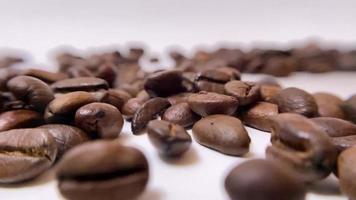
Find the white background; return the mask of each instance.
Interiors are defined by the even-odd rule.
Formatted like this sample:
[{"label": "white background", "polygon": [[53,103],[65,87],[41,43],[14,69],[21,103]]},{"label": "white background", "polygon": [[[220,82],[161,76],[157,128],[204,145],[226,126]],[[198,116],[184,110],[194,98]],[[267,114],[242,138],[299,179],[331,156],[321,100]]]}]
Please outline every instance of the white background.
[{"label": "white background", "polygon": [[[162,52],[168,45],[179,45],[186,49],[190,49],[194,46],[204,44],[212,45],[222,42],[233,41],[245,49],[264,41],[264,44],[284,46],[306,39],[317,39],[328,44],[348,44],[348,47],[354,46],[356,39],[356,1],[307,0],[309,1],[261,0],[240,1],[206,0],[193,1],[183,0],[178,1],[158,0],[140,1],[136,0],[124,1],[83,0],[75,1],[42,0],[0,0],[0,48],[7,52],[18,49],[30,52],[35,63],[32,67],[44,67],[53,68],[48,52],[55,50],[59,46],[73,45],[77,49],[93,49],[114,44],[120,47],[131,41],[144,41],[154,52]],[[149,159],[151,168],[151,180],[141,200],[218,200],[227,198],[223,189],[223,180],[229,169],[247,158],[263,157],[265,148],[269,140],[269,134],[249,129],[247,130],[252,138],[251,151],[245,158],[229,157],[210,150],[193,143],[192,149],[180,160],[167,162],[159,158],[145,136],[133,137],[129,132],[129,124],[126,124],[121,139],[143,150]],[[280,81],[285,86],[298,86],[311,92],[320,91],[330,91],[345,98],[356,92],[356,73],[331,73],[318,75],[298,74]],[[0,188],[0,199],[60,199],[53,176],[51,171],[31,182],[19,185]],[[338,190],[334,179],[329,179],[314,189],[314,193],[308,194],[308,199],[347,199],[335,194]],[[330,191],[328,195],[319,196],[316,191]],[[244,80],[254,80],[257,76],[244,76]]]}]

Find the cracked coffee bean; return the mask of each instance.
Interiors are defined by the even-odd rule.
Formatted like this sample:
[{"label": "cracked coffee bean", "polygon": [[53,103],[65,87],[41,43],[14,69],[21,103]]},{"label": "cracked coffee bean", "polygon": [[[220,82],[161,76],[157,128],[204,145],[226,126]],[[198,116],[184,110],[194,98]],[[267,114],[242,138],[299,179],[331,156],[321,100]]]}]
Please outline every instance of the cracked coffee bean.
[{"label": "cracked coffee bean", "polygon": [[167,109],[164,113],[162,117],[162,119],[181,126],[186,127],[184,128],[192,126],[194,123],[200,119],[200,116],[199,116],[191,110],[188,104],[188,103],[183,102],[175,105],[173,105]]},{"label": "cracked coffee bean", "polygon": [[136,199],[145,190],[149,177],[149,168],[147,160],[141,151],[134,148],[123,146],[116,141],[96,140],[98,141],[89,142],[75,147],[66,153],[58,164],[57,169],[58,188],[63,196],[70,200],[129,200]]},{"label": "cracked coffee bean", "polygon": [[117,138],[121,132],[124,123],[123,118],[119,110],[115,107],[109,104],[103,103],[91,103],[81,107],[76,111],[75,118],[75,122],[76,126],[80,128],[89,134],[94,138]]},{"label": "cracked coffee bean", "polygon": [[153,120],[148,123],[147,127],[147,131],[150,142],[154,145],[160,154],[167,157],[179,157],[188,150],[191,145],[192,141],[191,137],[185,130],[182,126],[175,124],[162,120]]},{"label": "cracked coffee bean", "polygon": [[240,105],[243,106],[248,105],[254,103],[258,101],[260,97],[260,86],[257,84],[250,82],[246,82],[240,81],[234,80],[236,81],[231,81],[225,84],[224,89],[225,87],[225,93],[238,99]]},{"label": "cracked coffee bean", "polygon": [[12,110],[14,111],[9,111],[1,113],[0,116],[0,131],[6,131],[12,129],[24,128],[28,128],[35,127],[40,125],[44,122],[43,119],[42,114],[39,113],[34,111],[28,110]]},{"label": "cracked coffee bean", "polygon": [[38,128],[32,129],[15,129],[3,132],[0,133],[0,183],[11,183],[22,182],[36,177],[52,166],[56,158],[57,152],[57,147],[54,139],[46,130]]},{"label": "cracked coffee bean", "polygon": [[226,115],[211,115],[201,119],[195,123],[192,129],[193,135],[195,140],[200,144],[207,147],[225,154],[235,156],[241,156],[245,154],[249,151],[250,138],[246,130],[240,120],[234,117]]}]

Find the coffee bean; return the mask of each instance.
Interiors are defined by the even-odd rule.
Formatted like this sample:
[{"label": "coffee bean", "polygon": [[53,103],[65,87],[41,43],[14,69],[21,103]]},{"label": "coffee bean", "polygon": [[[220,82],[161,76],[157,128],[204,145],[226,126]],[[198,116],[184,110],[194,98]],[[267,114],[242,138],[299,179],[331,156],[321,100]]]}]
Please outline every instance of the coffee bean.
[{"label": "coffee bean", "polygon": [[215,93],[223,94],[225,93],[224,84],[220,83],[212,82],[204,80],[200,80],[195,82],[195,89],[196,87],[198,91],[214,92]]},{"label": "coffee bean", "polygon": [[51,87],[56,92],[60,92],[67,93],[65,92],[84,91],[90,92],[92,91],[96,91],[100,89],[108,89],[108,83],[104,80],[99,78],[91,77],[81,77],[79,78],[75,78],[67,79],[55,82]]},{"label": "coffee bean", "polygon": [[136,112],[145,102],[149,100],[149,95],[144,90],[140,92],[139,92],[135,98],[132,98],[130,99],[123,105],[122,109],[122,113],[125,117],[127,120],[131,120]]},{"label": "coffee bean", "polygon": [[52,165],[55,160],[57,152],[57,147],[53,138],[45,129],[34,128],[36,129],[15,129],[3,132],[0,133],[0,183],[11,183],[20,182],[34,178],[48,169]]},{"label": "coffee bean", "polygon": [[344,119],[346,117],[345,116],[340,106],[342,104],[342,100],[338,97],[334,95],[329,93],[320,92],[318,93],[313,94],[313,96],[316,102],[317,103],[319,116],[324,117],[332,117]]},{"label": "coffee bean", "polygon": [[160,71],[153,73],[147,77],[144,87],[151,97],[165,97],[185,91],[185,89],[182,84],[183,81],[182,72],[177,70],[162,70],[164,71]]},{"label": "coffee bean", "polygon": [[271,126],[271,118],[277,115],[278,113],[278,106],[275,104],[264,102],[258,102],[246,110],[242,115],[242,122],[247,125],[255,128],[260,130],[270,132]]},{"label": "coffee bean", "polygon": [[116,89],[109,89],[106,94],[105,94],[101,100],[101,102],[110,104],[114,106],[121,111],[125,103],[130,99],[131,99],[131,95],[125,91],[124,90]]},{"label": "coffee bean", "polygon": [[239,103],[236,98],[230,96],[214,93],[205,92],[201,92],[199,93],[190,95],[188,98],[188,103],[190,107],[193,111],[201,116],[206,116],[214,114],[224,114],[231,115],[235,112],[237,108]]},{"label": "coffee bean", "polygon": [[70,123],[74,120],[74,115],[77,109],[87,104],[92,103],[97,101],[92,94],[91,94],[87,92],[79,91],[77,92],[73,92],[61,95],[49,103],[46,109],[44,118],[47,123]]},{"label": "coffee bean", "polygon": [[336,148],[337,148],[339,154],[345,150],[354,146],[356,146],[356,135],[350,135],[348,136],[336,137],[332,137],[331,140]]},{"label": "coffee bean", "polygon": [[121,89],[127,92],[132,96],[133,96],[133,97],[138,95],[138,93],[144,89],[144,81],[142,80],[137,80],[132,83],[121,84],[119,88],[118,86],[118,89]]},{"label": "coffee bean", "polygon": [[260,85],[260,92],[261,100],[266,102],[275,103],[274,100],[278,93],[282,90],[281,87],[277,86],[269,85]]},{"label": "coffee bean", "polygon": [[292,169],[299,174],[300,178],[307,182],[311,182],[319,180],[329,175],[335,164],[337,156],[337,151],[330,139],[322,129],[306,117],[297,114],[287,113],[281,114],[273,118],[272,129],[272,139],[271,137],[272,146],[269,146],[266,151],[266,157],[269,159],[286,164]]},{"label": "coffee bean", "polygon": [[340,186],[341,191],[345,194],[346,194],[349,199],[356,199],[356,185],[355,181],[356,173],[356,165],[355,167],[356,159],[356,147],[353,147],[346,150],[342,153],[341,154],[338,159],[338,171]]},{"label": "coffee bean", "polygon": [[200,119],[200,116],[199,116],[191,110],[188,104],[183,102],[172,106],[167,109],[164,113],[162,117],[162,119],[175,124],[185,127],[189,127],[193,125],[194,123]]},{"label": "coffee bean", "polygon": [[17,98],[22,100],[25,102],[35,110],[41,112],[44,110],[49,102],[54,99],[54,95],[50,87],[45,83],[39,79],[33,77],[27,76],[17,76],[8,81],[7,86],[7,87],[12,94]]},{"label": "coffee bean", "polygon": [[148,123],[147,127],[147,131],[149,138],[151,142],[157,149],[160,154],[164,156],[171,157],[179,157],[188,150],[191,145],[192,141],[191,137],[185,130],[182,126],[175,124],[162,120],[153,120]]},{"label": "coffee bean", "polygon": [[11,129],[24,128],[28,128],[35,127],[43,123],[43,118],[41,114],[37,112],[29,110],[12,110],[14,111],[9,111],[1,113],[0,116],[0,131],[6,131]]},{"label": "coffee bean", "polygon": [[134,115],[132,120],[131,127],[133,134],[137,135],[142,133],[144,130],[149,121],[152,120],[156,119],[158,115],[165,111],[170,105],[169,101],[167,99],[159,97],[158,97],[150,99],[146,102],[138,109]]},{"label": "coffee bean", "polygon": [[183,92],[185,93],[181,93],[167,97],[167,99],[170,103],[171,105],[175,105],[181,103],[186,102],[188,101],[188,97],[192,94],[194,93]]},{"label": "coffee bean", "polygon": [[98,68],[96,72],[95,77],[100,78],[106,81],[111,88],[113,86],[116,79],[117,73],[116,66],[114,64],[110,64],[106,63],[104,64],[103,64]]},{"label": "coffee bean", "polygon": [[94,74],[88,69],[82,66],[77,66],[69,68],[66,72],[70,78],[88,77],[94,77]]},{"label": "coffee bean", "polygon": [[57,167],[57,172],[58,186],[61,193],[68,199],[79,200],[83,199],[90,200],[127,200],[136,199],[144,190],[147,184],[149,176],[148,163],[144,155],[137,149],[120,145],[117,141],[109,141],[97,140],[99,141],[89,142],[75,147],[63,156]]},{"label": "coffee bean", "polygon": [[354,95],[342,103],[341,107],[344,112],[344,113],[346,116],[346,118],[354,123],[356,123],[356,95]]},{"label": "coffee bean", "polygon": [[24,72],[22,72],[23,75],[30,76],[37,78],[45,82],[50,84],[55,82],[58,81],[63,80],[68,78],[69,77],[65,74],[60,72],[50,72],[45,70],[37,69],[26,69],[28,70],[24,70]]},{"label": "coffee bean", "polygon": [[22,71],[18,69],[10,68],[6,68],[4,69],[0,68],[0,90],[2,91],[6,91],[7,89],[7,82],[11,79],[19,75],[21,75]]},{"label": "coffee bean", "polygon": [[289,169],[282,165],[278,165],[278,164],[268,160],[254,159],[255,160],[250,160],[240,164],[231,170],[225,180],[225,188],[231,200],[305,200],[306,189],[303,183],[296,178]]},{"label": "coffee bean", "polygon": [[256,82],[261,86],[275,86],[281,88],[281,86],[276,79],[277,78],[275,78],[272,76],[266,75],[268,76],[266,76],[258,81]]},{"label": "coffee bean", "polygon": [[247,153],[249,150],[250,139],[248,135],[246,130],[240,120],[234,117],[229,116],[225,115],[212,115],[204,118],[195,123],[192,129],[194,138],[200,144],[207,147],[225,154],[236,156],[241,156]]},{"label": "coffee bean", "polygon": [[200,72],[197,77],[197,81],[202,80],[218,83],[225,83],[231,80],[234,80],[236,77],[239,78],[239,75],[234,73],[233,71],[228,71],[227,67],[223,68],[225,69],[220,68],[212,69],[206,69]]},{"label": "coffee bean", "polygon": [[63,154],[73,147],[89,140],[89,138],[87,134],[80,129],[76,127],[67,125],[59,124],[48,124],[46,125],[41,126],[38,128],[45,129],[48,131],[50,135],[52,135],[54,139],[58,149],[57,157],[56,158],[57,160],[61,158]]},{"label": "coffee bean", "polygon": [[229,82],[225,84],[225,93],[238,99],[240,105],[245,106],[243,105],[248,105],[254,103],[258,101],[260,97],[260,86],[257,84],[250,82],[246,82],[234,80]]},{"label": "coffee bean", "polygon": [[294,113],[306,116],[306,117],[310,117],[317,116],[318,112],[318,107],[312,95],[311,95],[305,91],[297,88],[292,87],[281,90],[280,92],[275,98],[275,102],[277,103],[279,110],[279,112],[283,113],[287,112],[290,113]]},{"label": "coffee bean", "polygon": [[76,111],[75,118],[75,122],[76,126],[82,129],[88,133],[94,138],[117,138],[121,132],[124,123],[123,118],[119,110],[115,107],[109,104],[103,103],[92,103],[85,105],[80,108]]}]

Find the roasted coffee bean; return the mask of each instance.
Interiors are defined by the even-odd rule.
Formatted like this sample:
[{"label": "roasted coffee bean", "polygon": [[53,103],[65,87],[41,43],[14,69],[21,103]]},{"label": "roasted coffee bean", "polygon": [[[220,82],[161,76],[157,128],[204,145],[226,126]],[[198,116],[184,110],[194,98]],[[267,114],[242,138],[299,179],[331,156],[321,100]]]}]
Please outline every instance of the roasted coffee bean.
[{"label": "roasted coffee bean", "polygon": [[94,138],[117,138],[121,132],[124,123],[123,118],[119,110],[115,107],[109,104],[103,103],[92,103],[85,105],[80,108],[76,111],[75,118],[75,122],[76,126],[80,128],[90,134]]},{"label": "roasted coffee bean", "polygon": [[50,84],[61,80],[66,79],[69,77],[65,74],[60,72],[50,72],[45,70],[37,69],[27,69],[22,72],[23,75],[30,76],[37,78],[45,82]]},{"label": "roasted coffee bean", "polygon": [[17,76],[8,81],[7,86],[7,87],[12,94],[17,98],[22,100],[25,102],[35,110],[38,111],[42,112],[46,107],[48,103],[54,99],[54,95],[50,87],[45,83],[39,79],[33,77],[27,76]]},{"label": "roasted coffee bean", "polygon": [[146,127],[146,126],[150,120],[152,120],[156,119],[158,115],[165,111],[170,105],[169,101],[167,99],[159,97],[158,97],[150,99],[146,102],[138,109],[134,115],[132,120],[131,127],[133,134],[138,135],[138,134],[142,134],[142,132]]},{"label": "roasted coffee bean", "polygon": [[138,93],[144,89],[144,81],[142,80],[137,80],[132,83],[122,84],[121,83],[120,87],[116,87],[123,90],[127,92],[132,96],[133,96],[133,97],[138,95]]},{"label": "roasted coffee bean", "polygon": [[291,171],[286,167],[268,160],[256,159],[254,160],[250,160],[240,164],[231,170],[225,180],[225,188],[231,200],[305,200],[306,189],[303,183],[295,177]]},{"label": "roasted coffee bean", "polygon": [[46,130],[38,128],[33,129],[15,129],[3,132],[0,133],[0,169],[0,183],[11,183],[20,182],[34,178],[49,168],[55,160],[57,153],[57,147],[53,137]]},{"label": "roasted coffee bean", "polygon": [[195,82],[195,89],[196,87],[198,91],[214,92],[215,93],[223,94],[225,93],[224,84],[220,83],[212,82],[204,80],[200,80]]},{"label": "roasted coffee bean", "polygon": [[[224,68],[208,69],[206,69],[204,70],[199,73],[198,72],[197,78],[196,76],[197,81],[202,80],[218,83],[225,83],[231,80],[235,80],[237,77],[238,79],[240,78],[238,72],[234,73],[233,71],[228,71],[227,67]],[[233,70],[232,67],[231,69]]]},{"label": "roasted coffee bean", "polygon": [[267,132],[271,131],[271,120],[274,116],[278,115],[278,106],[275,104],[264,102],[258,102],[250,107],[245,111],[242,114],[242,122],[247,125],[263,131],[267,131]]},{"label": "roasted coffee bean", "polygon": [[206,116],[214,114],[224,114],[231,115],[235,112],[237,108],[239,103],[237,99],[233,97],[225,95],[214,93],[205,92],[201,92],[199,93],[190,95],[188,98],[188,103],[190,107],[193,111],[201,116]]},{"label": "roasted coffee bean", "polygon": [[125,91],[124,90],[116,89],[109,89],[106,93],[101,100],[101,102],[110,104],[114,106],[121,111],[125,103],[130,99],[131,99],[131,95]]},{"label": "roasted coffee bean", "polygon": [[242,105],[242,106],[254,103],[258,101],[260,97],[260,86],[257,84],[250,82],[246,82],[240,81],[234,80],[236,81],[231,81],[225,84],[225,93],[238,99],[240,105]]},{"label": "roasted coffee bean", "polygon": [[117,73],[116,66],[114,64],[110,64],[104,63],[106,64],[102,64],[98,69],[95,74],[95,76],[104,80],[108,83],[111,88],[113,86],[116,79]]},{"label": "roasted coffee bean", "polygon": [[173,105],[167,109],[164,113],[162,117],[162,119],[181,126],[186,127],[191,127],[194,123],[200,119],[200,116],[199,116],[191,110],[188,104],[188,103],[183,102],[175,105]]},{"label": "roasted coffee bean", "polygon": [[10,68],[6,68],[4,69],[0,68],[0,90],[2,91],[6,91],[7,89],[7,82],[11,79],[19,75],[21,75],[22,71],[18,69]]},{"label": "roasted coffee bean", "polygon": [[70,78],[88,77],[94,77],[94,74],[88,69],[82,66],[77,66],[69,68],[66,72]]},{"label": "roasted coffee bean", "polygon": [[353,147],[346,150],[342,153],[341,154],[338,159],[338,171],[340,186],[341,191],[351,200],[356,199],[356,184],[355,180],[356,174],[356,147]]},{"label": "roasted coffee bean", "polygon": [[51,87],[56,92],[61,92],[65,93],[66,92],[81,91],[85,91],[89,92],[96,91],[102,89],[108,89],[108,83],[104,80],[99,78],[91,77],[81,77],[79,78],[75,78],[67,79],[55,82]]},{"label": "roasted coffee bean", "polygon": [[275,56],[269,58],[264,61],[262,71],[261,69],[261,73],[263,73],[281,77],[286,76],[287,76],[293,72],[296,71],[297,67],[296,59],[292,57],[280,56]]},{"label": "roasted coffee bean", "polygon": [[277,78],[272,77],[274,76],[267,76],[269,75],[266,76],[258,81],[257,83],[261,86],[275,86],[281,88],[281,86],[276,79]]},{"label": "roasted coffee bean", "polygon": [[146,90],[151,97],[165,97],[173,95],[185,91],[185,89],[183,85],[183,81],[182,72],[177,70],[163,70],[151,74],[148,76],[144,85],[145,90]]},{"label": "roasted coffee bean", "polygon": [[87,104],[92,103],[97,101],[92,94],[91,94],[87,92],[79,91],[77,92],[73,92],[61,95],[49,103],[46,109],[44,118],[47,123],[71,123],[74,118],[75,113],[77,109]]},{"label": "roasted coffee bean", "polygon": [[10,111],[4,112],[0,114],[0,131],[6,131],[11,129],[24,128],[28,128],[35,127],[43,123],[43,119],[42,114],[39,113],[34,111],[28,110],[13,110],[15,111]]},{"label": "roasted coffee bean", "polygon": [[143,154],[137,149],[120,145],[117,141],[109,141],[97,140],[99,141],[89,142],[75,147],[65,154],[57,167],[57,172],[58,186],[60,191],[67,199],[74,200],[127,200],[136,199],[145,190],[149,177],[149,168],[147,160]]},{"label": "roasted coffee bean", "polygon": [[147,128],[148,137],[151,142],[157,149],[160,154],[164,156],[171,157],[179,157],[188,150],[191,145],[192,141],[191,137],[185,130],[182,126],[175,124],[162,120],[153,120],[148,123]]},{"label": "roasted coffee bean", "polygon": [[313,182],[324,178],[329,175],[335,164],[337,157],[337,150],[329,138],[323,130],[309,119],[301,115],[289,113],[283,113],[285,114],[280,114],[273,119],[272,128],[272,139],[271,137],[272,146],[267,147],[266,154],[266,158],[276,161],[281,162],[287,165],[297,173],[298,173],[301,179],[307,182]]},{"label": "roasted coffee bean", "polygon": [[324,117],[333,117],[343,119],[345,118],[345,116],[340,106],[342,104],[342,100],[338,97],[334,95],[329,93],[320,92],[318,93],[313,94],[313,96],[316,102],[317,103],[319,116]]},{"label": "roasted coffee bean", "polygon": [[343,152],[345,150],[354,146],[356,146],[356,135],[349,135],[351,136],[334,137],[331,138],[331,140],[337,149],[339,153]]},{"label": "roasted coffee bean", "polygon": [[136,112],[145,102],[149,100],[149,97],[147,93],[148,92],[142,91],[138,93],[137,97],[130,99],[123,105],[122,109],[122,113],[125,117],[127,120],[131,120]]},{"label": "roasted coffee bean", "polygon": [[195,123],[192,129],[194,138],[200,144],[207,147],[225,154],[236,156],[241,156],[247,153],[249,150],[250,139],[248,135],[246,130],[240,120],[234,117],[229,116],[225,115],[213,115],[203,118]]},{"label": "roasted coffee bean", "polygon": [[277,95],[274,100],[277,104],[279,109],[279,112],[283,113],[287,112],[290,113],[294,113],[306,116],[307,117],[313,117],[318,115],[318,107],[313,96],[306,92],[306,91],[296,88],[292,87],[281,90]]},{"label": "roasted coffee bean", "polygon": [[260,92],[261,100],[267,102],[274,103],[274,100],[276,96],[282,89],[281,87],[272,85],[260,85]]},{"label": "roasted coffee bean", "polygon": [[89,138],[87,134],[79,128],[72,126],[60,124],[48,124],[46,125],[41,126],[38,128],[46,129],[53,137],[57,146],[58,150],[57,156],[56,158],[57,160],[61,158],[64,153],[73,147],[89,140]]},{"label": "roasted coffee bean", "polygon": [[353,95],[347,100],[342,103],[341,107],[344,112],[344,113],[346,116],[346,118],[354,123],[356,123],[356,95]]},{"label": "roasted coffee bean", "polygon": [[171,97],[167,97],[167,100],[172,104],[170,105],[174,105],[185,102],[185,104],[188,100],[188,97],[192,94],[194,93],[190,93],[186,92],[187,93],[182,93],[170,96]]}]

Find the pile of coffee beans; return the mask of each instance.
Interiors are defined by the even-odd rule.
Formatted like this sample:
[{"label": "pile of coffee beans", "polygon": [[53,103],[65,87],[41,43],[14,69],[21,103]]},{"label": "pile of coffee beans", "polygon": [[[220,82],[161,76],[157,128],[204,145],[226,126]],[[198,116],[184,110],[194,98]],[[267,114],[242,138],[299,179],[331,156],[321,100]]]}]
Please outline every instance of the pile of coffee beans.
[{"label": "pile of coffee beans", "polygon": [[[19,69],[11,66],[22,59],[8,58],[0,62],[0,163],[0,183],[7,184],[29,181],[55,166],[59,191],[66,199],[77,200],[117,199],[124,200],[134,199],[144,192],[149,179],[149,162],[141,150],[127,146],[119,139],[124,123],[131,122],[132,135],[147,134],[149,140],[163,159],[180,159],[191,147],[193,141],[217,152],[231,156],[245,156],[249,151],[251,139],[245,125],[271,134],[271,144],[266,150],[266,159],[253,159],[236,166],[225,179],[225,189],[232,200],[303,200],[310,185],[323,179],[333,173],[339,178],[341,191],[351,199],[356,199],[356,95],[344,100],[333,94],[320,92],[312,94],[300,88],[284,88],[272,77],[253,82],[242,79],[241,72],[265,73],[281,76],[297,71],[322,72],[332,70],[356,70],[356,51],[342,52],[334,50],[322,50],[312,45],[304,48],[287,50],[255,50],[245,53],[238,49],[219,49],[213,52],[198,51],[191,59],[177,52],[170,52],[176,63],[176,68],[147,72],[140,67],[140,61],[146,52],[141,48],[129,48],[127,55],[117,51],[85,56],[80,56],[66,52],[57,56],[58,71],[54,72],[38,69]],[[188,132],[191,128],[192,137]]]}]

